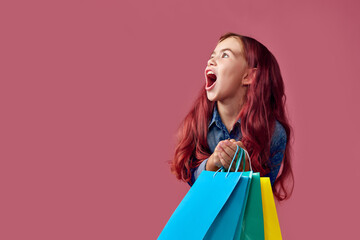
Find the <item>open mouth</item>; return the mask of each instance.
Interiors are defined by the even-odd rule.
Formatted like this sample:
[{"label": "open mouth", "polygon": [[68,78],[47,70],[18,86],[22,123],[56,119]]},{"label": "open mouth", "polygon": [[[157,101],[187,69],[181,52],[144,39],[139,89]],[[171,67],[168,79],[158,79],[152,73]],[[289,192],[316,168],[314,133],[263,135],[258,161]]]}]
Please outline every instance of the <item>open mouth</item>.
[{"label": "open mouth", "polygon": [[205,76],[207,77],[206,80],[207,78],[206,84],[206,88],[212,88],[212,87],[215,83],[217,79],[217,76],[213,73],[209,72],[211,73],[209,73]]}]

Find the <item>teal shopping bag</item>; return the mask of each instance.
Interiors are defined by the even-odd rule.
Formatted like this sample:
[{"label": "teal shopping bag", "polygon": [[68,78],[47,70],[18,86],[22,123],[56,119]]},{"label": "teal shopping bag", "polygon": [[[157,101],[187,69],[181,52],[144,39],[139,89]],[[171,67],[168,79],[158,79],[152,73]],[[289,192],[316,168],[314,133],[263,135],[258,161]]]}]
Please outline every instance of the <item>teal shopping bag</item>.
[{"label": "teal shopping bag", "polygon": [[262,200],[260,180],[260,173],[256,172],[257,173],[253,173],[248,196],[245,211],[243,222],[241,226],[241,235],[240,240],[264,240],[264,224],[263,213]]},{"label": "teal shopping bag", "polygon": [[[260,172],[253,172],[247,198],[245,210],[242,223],[242,224],[237,225],[241,228],[236,230],[236,238],[233,239],[248,240],[264,240],[264,222],[263,215],[262,200],[260,180]],[[245,153],[242,160],[236,162],[236,168],[243,161],[243,169],[245,169],[246,162],[245,159]],[[252,172],[251,161],[249,155],[249,167]],[[241,229],[240,237],[238,234],[240,229]],[[242,216],[239,217],[242,219]]]},{"label": "teal shopping bag", "polygon": [[[238,167],[235,172],[221,172],[203,171],[193,185],[176,209],[162,231],[158,239],[174,240],[179,239],[193,240],[202,239],[234,239],[237,234],[240,238],[242,220],[244,213],[252,172],[238,172]],[[230,169],[240,148],[238,146],[237,149],[229,169]],[[242,159],[243,150],[238,155],[238,159]]]}]

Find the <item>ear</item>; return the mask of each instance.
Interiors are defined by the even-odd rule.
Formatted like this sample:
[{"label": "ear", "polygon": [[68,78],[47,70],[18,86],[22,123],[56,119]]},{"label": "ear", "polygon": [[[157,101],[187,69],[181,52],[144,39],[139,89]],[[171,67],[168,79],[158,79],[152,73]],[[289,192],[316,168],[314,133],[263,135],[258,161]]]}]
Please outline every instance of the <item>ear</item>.
[{"label": "ear", "polygon": [[245,85],[249,85],[252,84],[255,80],[257,72],[257,68],[249,68],[246,73],[244,77],[242,82],[244,86]]}]

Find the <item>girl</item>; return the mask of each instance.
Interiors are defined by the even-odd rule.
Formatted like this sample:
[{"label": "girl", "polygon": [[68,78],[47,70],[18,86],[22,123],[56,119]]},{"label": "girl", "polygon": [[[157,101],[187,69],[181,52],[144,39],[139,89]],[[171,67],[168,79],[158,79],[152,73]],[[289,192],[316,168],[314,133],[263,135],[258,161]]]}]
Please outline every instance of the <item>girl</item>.
[{"label": "girl", "polygon": [[[253,169],[261,175],[270,177],[274,194],[278,200],[285,200],[291,195],[293,188],[293,176],[290,161],[291,136],[292,131],[285,113],[285,105],[286,97],[284,93],[284,84],[277,61],[270,51],[255,39],[229,32],[221,36],[216,47],[208,60],[205,70],[205,84],[191,110],[182,122],[178,132],[178,141],[174,158],[171,163],[171,170],[177,178],[187,182],[192,185],[203,170],[215,171],[222,167],[228,169],[235,152],[237,145],[249,152]],[[285,183],[290,182],[290,189]],[[282,171],[278,171],[282,165]]]}]

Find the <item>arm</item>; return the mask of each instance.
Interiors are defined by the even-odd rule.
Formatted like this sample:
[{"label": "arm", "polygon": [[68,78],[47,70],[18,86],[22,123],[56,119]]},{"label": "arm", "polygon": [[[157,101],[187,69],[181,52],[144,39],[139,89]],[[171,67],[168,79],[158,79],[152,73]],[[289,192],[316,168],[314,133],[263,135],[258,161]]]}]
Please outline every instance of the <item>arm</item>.
[{"label": "arm", "polygon": [[278,152],[271,158],[270,159],[272,166],[270,171],[266,176],[266,177],[270,177],[271,185],[273,185],[279,172],[280,168],[281,165],[283,160],[284,152]]},{"label": "arm", "polygon": [[206,170],[206,164],[208,160],[209,159],[205,159],[198,167],[191,169],[192,176],[190,182],[187,183],[191,186],[192,186],[200,174],[203,170]]},{"label": "arm", "polygon": [[271,183],[273,185],[279,172],[280,168],[282,164],[286,147],[287,141],[287,136],[284,128],[280,125],[279,124],[274,134],[274,136],[272,140],[270,150],[270,154],[273,155],[270,159],[271,167],[270,173],[269,173],[265,176],[270,177]]}]

